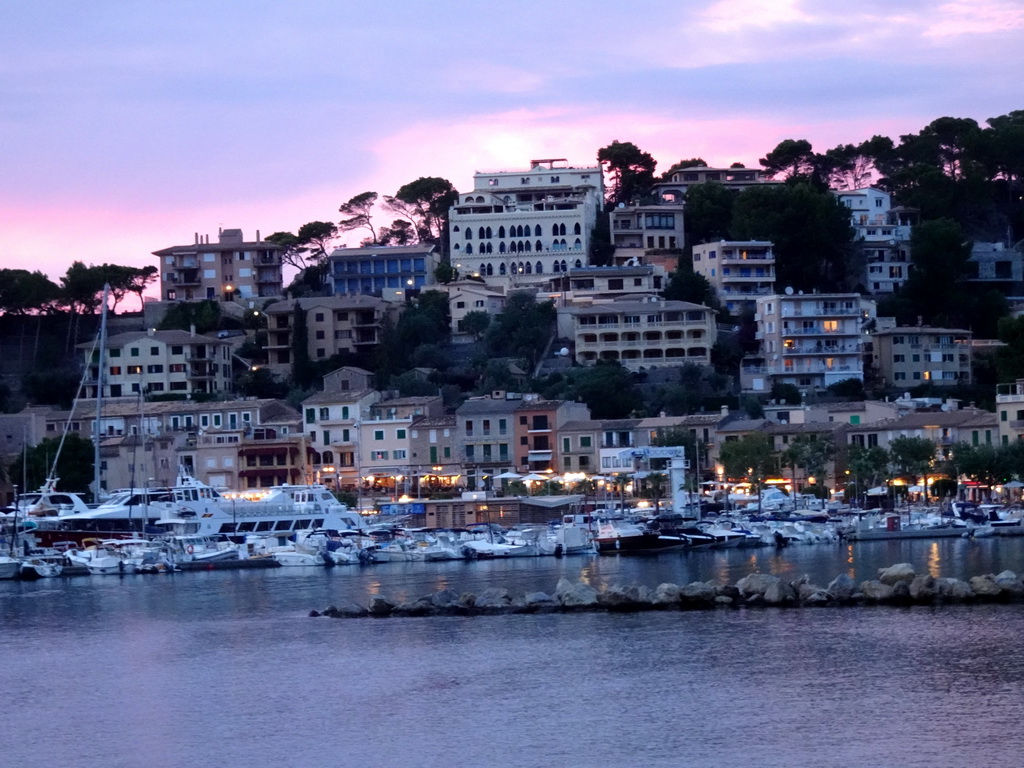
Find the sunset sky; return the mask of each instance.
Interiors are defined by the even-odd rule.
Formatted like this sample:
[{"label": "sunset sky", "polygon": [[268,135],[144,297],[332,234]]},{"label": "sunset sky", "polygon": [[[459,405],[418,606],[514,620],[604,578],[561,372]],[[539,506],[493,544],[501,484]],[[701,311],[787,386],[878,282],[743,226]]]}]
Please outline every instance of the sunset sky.
[{"label": "sunset sky", "polygon": [[465,191],[475,170],[517,170],[536,157],[565,157],[574,165],[592,164],[598,149],[616,139],[633,142],[656,157],[661,171],[682,157],[702,156],[711,163],[756,162],[784,138],[807,138],[817,151],[883,134],[897,139],[944,115],[985,119],[1024,107],[1024,4],[1020,0],[815,2],[794,0],[515,2],[266,1],[36,0],[5,4],[0,32],[0,220],[3,236],[0,266],[42,269],[58,278],[75,258],[90,263],[156,264],[150,252],[231,226],[265,235],[313,220],[338,220],[337,205],[365,189],[387,194],[419,176],[443,176]]}]

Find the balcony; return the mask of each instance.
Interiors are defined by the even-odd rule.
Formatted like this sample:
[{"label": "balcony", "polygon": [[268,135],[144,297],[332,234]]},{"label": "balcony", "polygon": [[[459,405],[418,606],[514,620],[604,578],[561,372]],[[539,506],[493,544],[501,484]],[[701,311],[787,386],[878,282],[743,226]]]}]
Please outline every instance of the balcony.
[{"label": "balcony", "polygon": [[804,317],[860,316],[862,310],[858,307],[842,307],[827,305],[819,305],[796,307],[783,305],[781,308],[781,318]]}]

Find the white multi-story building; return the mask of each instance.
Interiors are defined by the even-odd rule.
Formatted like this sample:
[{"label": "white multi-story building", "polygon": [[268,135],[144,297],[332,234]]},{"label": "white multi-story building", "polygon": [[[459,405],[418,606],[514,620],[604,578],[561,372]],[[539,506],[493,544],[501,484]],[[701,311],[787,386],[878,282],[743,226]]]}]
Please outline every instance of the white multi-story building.
[{"label": "white multi-story building", "polygon": [[714,289],[720,300],[732,315],[736,315],[746,308],[753,308],[757,298],[775,293],[775,257],[772,243],[768,241],[723,241],[694,245],[692,250],[693,270],[705,277]]},{"label": "white multi-story building", "polygon": [[873,294],[892,293],[902,286],[908,277],[911,265],[910,248],[911,218],[913,211],[892,207],[890,194],[874,187],[854,190],[833,192],[839,201],[850,210],[851,224],[855,231],[854,240],[863,249],[866,263],[862,279],[866,291]]},{"label": "white multi-story building", "polygon": [[867,336],[866,325],[876,314],[875,302],[854,293],[838,294],[810,294],[774,295],[758,298],[756,305],[757,338],[761,344],[760,354],[743,359],[741,370],[741,386],[748,391],[761,392],[769,390],[774,382],[791,384],[802,389],[820,389],[847,379],[863,380]]},{"label": "white multi-story building", "polygon": [[524,276],[553,274],[587,265],[592,231],[603,206],[604,194],[602,169],[598,166],[578,168],[561,165],[565,159],[532,160],[528,171],[479,172],[474,175],[474,190],[459,195],[459,200],[450,210],[451,263],[463,274],[478,275],[488,280],[519,279]]}]

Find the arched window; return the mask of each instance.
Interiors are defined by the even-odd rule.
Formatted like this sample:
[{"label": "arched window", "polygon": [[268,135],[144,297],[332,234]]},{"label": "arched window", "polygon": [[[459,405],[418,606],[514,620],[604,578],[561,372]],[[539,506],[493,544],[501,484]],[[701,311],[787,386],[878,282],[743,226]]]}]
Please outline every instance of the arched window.
[{"label": "arched window", "polygon": [[553,223],[552,228],[552,236],[558,237],[558,225]]},{"label": "arched window", "polygon": [[476,198],[476,202],[478,203],[482,203],[486,201],[485,200],[483,196],[477,196]]},{"label": "arched window", "polygon": [[529,252],[528,253],[532,251],[532,246],[530,242],[531,241],[526,241],[525,244],[525,252]]},{"label": "arched window", "polygon": [[493,276],[493,268],[491,263],[487,263],[486,266],[486,274],[489,276]]},{"label": "arched window", "polygon": [[467,244],[466,246],[465,253],[468,257],[468,255],[472,255],[473,251],[473,248],[471,244]]},{"label": "arched window", "polygon": [[321,459],[323,464],[333,464],[334,460],[333,453],[334,452],[325,450],[321,455]]},{"label": "arched window", "polygon": [[524,252],[524,243],[520,240],[517,244],[517,252],[521,253]]},{"label": "arched window", "polygon": [[559,235],[562,236],[566,235],[566,228],[564,223],[563,223],[559,225]]},{"label": "arched window", "polygon": [[501,263],[499,266],[499,275],[502,276],[506,275],[506,267],[505,263]]},{"label": "arched window", "polygon": [[486,253],[491,255],[492,251],[492,245],[489,241],[486,245]]},{"label": "arched window", "polygon": [[535,266],[535,270],[536,274],[542,274],[543,272],[543,268],[542,263],[541,261],[537,261]]},{"label": "arched window", "polygon": [[577,222],[574,226],[574,230],[573,234],[578,235],[582,234],[581,233],[581,226],[579,222]]},{"label": "arched window", "polygon": [[525,265],[525,273],[528,274],[532,274],[532,265],[530,262],[526,262]]},{"label": "arched window", "polygon": [[535,251],[539,253],[543,250],[542,242],[539,239],[536,243],[535,247]]},{"label": "arched window", "polygon": [[467,203],[471,203],[473,202],[473,198],[472,196],[468,196],[465,198],[465,202]]},{"label": "arched window", "polygon": [[518,272],[517,264],[513,262],[513,263],[510,264],[510,274],[515,276]]},{"label": "arched window", "polygon": [[565,260],[561,260],[560,265],[560,267],[562,272],[566,272],[567,270],[567,264]]},{"label": "arched window", "polygon": [[580,259],[577,259],[574,265],[576,269],[582,268],[582,264]]},{"label": "arched window", "polygon": [[481,226],[478,231],[478,238],[481,239],[485,239],[485,229]]},{"label": "arched window", "polygon": [[505,230],[504,226],[500,226],[498,230],[498,238],[505,238]]},{"label": "arched window", "polygon": [[506,244],[502,241],[499,245],[499,253],[503,253],[502,254],[506,252]]},{"label": "arched window", "polygon": [[506,195],[505,197],[504,195],[503,201],[505,205],[509,205],[511,203],[511,199],[510,196]]},{"label": "arched window", "polygon": [[488,226],[486,229],[486,238],[491,240],[492,236],[492,231],[491,227]]},{"label": "arched window", "polygon": [[582,247],[581,239],[580,238],[576,238],[574,244],[574,249],[579,251]]},{"label": "arched window", "polygon": [[523,261],[518,264],[518,269],[520,274],[521,274],[525,273]]},{"label": "arched window", "polygon": [[461,231],[459,225],[455,225],[453,228],[454,233],[455,232],[459,232]]},{"label": "arched window", "polygon": [[537,224],[534,229],[534,235],[538,237],[542,235],[541,225]]},{"label": "arched window", "polygon": [[465,238],[467,241],[472,239],[473,235],[472,228],[468,226],[465,234]]},{"label": "arched window", "polygon": [[455,243],[453,247],[453,250],[457,251],[461,250],[461,248],[460,244],[456,243]]}]

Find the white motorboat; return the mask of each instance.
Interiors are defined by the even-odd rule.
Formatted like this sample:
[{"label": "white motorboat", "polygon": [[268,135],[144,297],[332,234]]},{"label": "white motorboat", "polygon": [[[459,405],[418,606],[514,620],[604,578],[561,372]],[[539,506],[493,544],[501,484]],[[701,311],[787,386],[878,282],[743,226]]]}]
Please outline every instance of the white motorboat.
[{"label": "white motorboat", "polygon": [[314,553],[302,552],[295,550],[289,551],[279,551],[273,552],[271,556],[279,565],[288,567],[315,566],[323,567],[325,564],[325,558],[319,553]]},{"label": "white motorboat", "polygon": [[0,555],[0,580],[6,580],[18,578],[21,568],[21,560],[4,555]]},{"label": "white motorboat", "polygon": [[61,575],[63,571],[63,565],[57,561],[41,557],[30,557],[26,558],[22,558],[19,576],[22,580],[34,580],[44,578],[53,578]]}]

